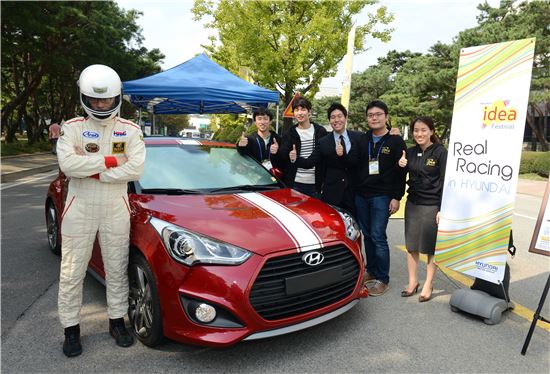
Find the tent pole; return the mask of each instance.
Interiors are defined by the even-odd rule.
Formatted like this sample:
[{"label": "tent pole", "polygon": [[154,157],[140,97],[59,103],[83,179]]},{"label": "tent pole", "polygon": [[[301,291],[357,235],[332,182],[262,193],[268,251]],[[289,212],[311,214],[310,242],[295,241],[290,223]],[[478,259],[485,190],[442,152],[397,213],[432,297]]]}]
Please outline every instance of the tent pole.
[{"label": "tent pole", "polygon": [[151,134],[153,135],[156,133],[154,132],[155,126],[155,114],[153,110],[153,114],[152,112],[153,115],[152,122]]},{"label": "tent pole", "polygon": [[276,111],[276,132],[278,135],[279,131],[279,104],[277,104]]}]

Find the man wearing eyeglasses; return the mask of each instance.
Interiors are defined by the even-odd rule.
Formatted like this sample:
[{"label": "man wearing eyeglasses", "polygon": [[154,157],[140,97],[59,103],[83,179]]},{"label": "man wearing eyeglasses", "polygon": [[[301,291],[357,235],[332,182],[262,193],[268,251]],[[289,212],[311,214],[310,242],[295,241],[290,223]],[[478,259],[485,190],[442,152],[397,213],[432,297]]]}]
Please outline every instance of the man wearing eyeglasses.
[{"label": "man wearing eyeglasses", "polygon": [[400,136],[391,134],[388,128],[388,106],[380,100],[373,100],[367,105],[366,112],[368,124],[370,130],[362,136],[358,147],[360,151],[355,191],[355,198],[356,212],[360,227],[363,233],[367,262],[365,281],[371,296],[379,296],[385,293],[389,288],[389,275],[390,261],[389,248],[386,232],[389,217],[399,210],[400,200],[404,194],[405,186],[405,175],[397,163],[406,149],[406,144]]}]

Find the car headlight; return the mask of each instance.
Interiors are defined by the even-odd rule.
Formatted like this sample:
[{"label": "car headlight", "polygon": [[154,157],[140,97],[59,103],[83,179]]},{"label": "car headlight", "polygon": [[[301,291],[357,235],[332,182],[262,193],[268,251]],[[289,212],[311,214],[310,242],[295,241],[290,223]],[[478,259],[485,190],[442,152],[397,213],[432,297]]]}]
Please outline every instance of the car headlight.
[{"label": "car headlight", "polygon": [[358,225],[354,218],[347,212],[336,206],[332,206],[339,214],[343,221],[345,226],[346,232],[346,237],[354,242],[360,235],[360,230]]},{"label": "car headlight", "polygon": [[197,234],[170,223],[151,216],[150,222],[162,239],[165,247],[172,258],[181,263],[190,266],[198,264],[239,265],[247,260],[251,255],[251,253],[241,248]]}]

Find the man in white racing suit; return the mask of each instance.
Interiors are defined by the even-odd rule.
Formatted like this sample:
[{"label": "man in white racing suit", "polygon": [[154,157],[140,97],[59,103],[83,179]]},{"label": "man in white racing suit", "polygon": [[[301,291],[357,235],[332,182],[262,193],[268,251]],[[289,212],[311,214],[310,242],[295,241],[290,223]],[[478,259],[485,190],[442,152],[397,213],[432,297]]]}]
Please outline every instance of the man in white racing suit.
[{"label": "man in white racing suit", "polygon": [[66,202],[62,217],[62,258],[60,274],[58,301],[59,318],[65,330],[64,352],[67,357],[78,356],[82,351],[80,340],[80,311],[82,304],[82,292],[85,273],[92,254],[93,243],[97,235],[100,246],[106,277],[106,286],[110,334],[115,338],[117,345],[127,347],[133,344],[133,338],[126,329],[124,319],[128,309],[128,284],[127,271],[129,251],[130,209],[127,193],[127,182],[139,179],[143,171],[145,155],[145,149],[142,132],[136,124],[118,117],[122,96],[122,83],[117,73],[105,65],[92,65],[82,71],[78,83],[82,105],[89,117],[74,118],[63,125],[57,148],[60,168],[70,180]]}]

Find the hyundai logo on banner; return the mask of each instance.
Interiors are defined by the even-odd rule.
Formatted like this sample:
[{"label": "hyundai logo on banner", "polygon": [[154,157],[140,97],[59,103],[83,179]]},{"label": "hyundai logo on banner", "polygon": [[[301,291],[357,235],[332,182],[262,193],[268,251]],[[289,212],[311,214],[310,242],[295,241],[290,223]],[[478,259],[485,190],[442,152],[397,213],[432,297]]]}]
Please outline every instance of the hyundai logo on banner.
[{"label": "hyundai logo on banner", "polygon": [[312,266],[316,266],[322,263],[324,259],[324,257],[322,253],[316,251],[312,251],[307,253],[302,256],[302,261],[306,264]]}]

